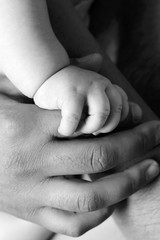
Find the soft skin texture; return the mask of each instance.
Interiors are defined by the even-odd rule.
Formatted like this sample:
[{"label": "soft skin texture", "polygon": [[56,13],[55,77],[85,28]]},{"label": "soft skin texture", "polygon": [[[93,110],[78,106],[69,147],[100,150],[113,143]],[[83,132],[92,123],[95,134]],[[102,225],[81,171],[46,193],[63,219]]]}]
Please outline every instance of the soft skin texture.
[{"label": "soft skin texture", "polygon": [[[0,210],[7,212],[16,216],[39,224],[55,232],[73,236],[78,236],[89,230],[102,222],[110,215],[113,210],[113,205],[127,197],[131,194],[151,181],[159,171],[156,164],[153,160],[148,160],[138,164],[122,172],[105,177],[93,183],[78,179],[65,177],[64,175],[68,175],[88,173],[99,173],[111,169],[119,164],[122,160],[126,162],[130,159],[141,157],[147,154],[146,159],[151,155],[146,153],[160,144],[160,123],[157,121],[142,125],[132,130],[97,139],[70,139],[72,140],[57,139],[57,130],[61,115],[57,112],[53,112],[39,109],[35,105],[27,103],[20,93],[18,95],[9,81],[1,79],[1,93],[0,97],[1,103],[0,111],[1,133],[1,157],[0,178]],[[123,150],[125,147],[125,154]]]},{"label": "soft skin texture", "polygon": [[[116,128],[119,123],[127,118],[129,111],[129,105],[126,93],[119,87],[113,84],[107,79],[97,73],[72,66],[67,52],[58,40],[51,27],[47,7],[46,0],[27,0],[23,1],[19,0],[14,1],[6,0],[0,0],[0,13],[1,17],[0,26],[0,53],[2,61],[0,63],[0,69],[15,85],[24,95],[34,99],[35,104],[41,108],[50,110],[61,109],[62,119],[60,124],[59,131],[62,135],[69,136],[73,135],[80,123],[81,125],[80,132],[87,134],[98,132],[109,132]],[[82,121],[82,114],[85,121]]]}]

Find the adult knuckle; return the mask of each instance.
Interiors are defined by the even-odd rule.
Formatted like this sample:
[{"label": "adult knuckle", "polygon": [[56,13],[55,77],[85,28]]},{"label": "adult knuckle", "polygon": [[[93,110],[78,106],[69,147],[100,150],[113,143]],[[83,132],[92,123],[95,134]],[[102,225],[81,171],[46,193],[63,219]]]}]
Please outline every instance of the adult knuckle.
[{"label": "adult knuckle", "polygon": [[78,212],[90,212],[93,207],[92,205],[91,207],[92,202],[91,204],[91,196],[90,196],[87,194],[83,195],[78,196],[77,201],[77,208]]},{"label": "adult knuckle", "polygon": [[32,160],[32,155],[27,153],[23,148],[23,147],[19,145],[17,149],[17,147],[13,147],[13,149],[8,153],[7,153],[5,157],[1,163],[1,167],[2,167],[5,174],[9,174],[10,176],[10,178],[15,178],[13,179],[21,178],[30,177],[34,174],[35,174],[37,170],[33,161]]},{"label": "adult knuckle", "polygon": [[102,171],[106,170],[107,155],[105,150],[103,146],[99,145],[94,145],[91,150],[90,159],[90,163],[93,170],[93,172],[99,171],[100,172],[104,172]]},{"label": "adult knuckle", "polygon": [[108,141],[108,143],[104,145],[102,144],[95,144],[90,151],[90,163],[93,170],[93,172],[103,172],[107,170],[111,167],[114,162],[115,157],[116,159],[116,155],[115,153],[112,149],[109,143]]},{"label": "adult knuckle", "polygon": [[36,207],[34,205],[31,207],[32,206],[29,207],[28,205],[26,211],[24,213],[23,219],[30,221],[35,221],[38,216],[40,209]]},{"label": "adult knuckle", "polygon": [[24,173],[25,165],[23,161],[22,160],[23,158],[20,152],[11,152],[4,160],[2,164],[3,166],[4,171],[9,173],[11,178],[11,176],[15,177],[19,175]]},{"label": "adult knuckle", "polygon": [[78,196],[77,201],[77,211],[80,212],[91,212],[97,210],[101,204],[101,199],[96,192],[95,192],[91,190],[90,192],[84,193]]}]

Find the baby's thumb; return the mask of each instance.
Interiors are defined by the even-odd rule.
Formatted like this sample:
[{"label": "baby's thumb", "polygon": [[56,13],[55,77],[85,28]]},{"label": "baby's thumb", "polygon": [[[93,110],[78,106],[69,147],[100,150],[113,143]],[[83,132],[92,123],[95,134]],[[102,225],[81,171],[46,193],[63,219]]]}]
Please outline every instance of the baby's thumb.
[{"label": "baby's thumb", "polygon": [[82,68],[96,72],[99,72],[101,68],[102,64],[103,58],[99,53],[92,53],[94,54],[90,54],[80,58],[71,59],[71,64]]}]

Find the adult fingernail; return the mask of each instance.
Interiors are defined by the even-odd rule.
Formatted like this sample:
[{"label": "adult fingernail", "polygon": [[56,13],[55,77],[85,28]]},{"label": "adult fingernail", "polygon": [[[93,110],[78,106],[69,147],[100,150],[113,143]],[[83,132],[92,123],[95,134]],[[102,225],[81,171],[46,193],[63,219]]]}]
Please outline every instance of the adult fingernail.
[{"label": "adult fingernail", "polygon": [[148,181],[150,181],[159,175],[160,171],[160,169],[158,163],[154,161],[148,168],[146,173],[146,177]]},{"label": "adult fingernail", "polygon": [[140,107],[138,107],[140,106],[134,103],[130,103],[132,114],[133,118],[133,122],[136,123],[138,123],[142,118],[142,111]]}]

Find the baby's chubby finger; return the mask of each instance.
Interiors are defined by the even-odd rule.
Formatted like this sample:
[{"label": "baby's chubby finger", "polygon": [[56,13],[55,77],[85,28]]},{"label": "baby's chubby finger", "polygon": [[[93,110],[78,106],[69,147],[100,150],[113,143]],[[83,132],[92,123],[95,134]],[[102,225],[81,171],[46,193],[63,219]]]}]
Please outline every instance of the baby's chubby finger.
[{"label": "baby's chubby finger", "polygon": [[103,127],[110,113],[110,103],[108,98],[105,92],[105,88],[102,87],[102,85],[98,84],[93,85],[89,91],[87,97],[88,115],[88,116],[83,127],[79,130],[83,133],[88,134],[95,133],[93,132],[97,131]]},{"label": "baby's chubby finger", "polygon": [[98,131],[94,133],[94,135],[98,135],[100,133],[106,133],[110,132],[116,128],[119,123],[121,119],[121,115],[123,106],[123,102],[122,97],[118,90],[117,89],[114,85],[110,84],[106,89],[106,94],[109,100],[110,104],[110,113],[108,118],[106,122],[102,128]]},{"label": "baby's chubby finger", "polygon": [[118,85],[114,85],[117,89],[120,94],[121,94],[122,99],[122,103],[121,120],[119,120],[123,123],[120,125],[125,125],[126,127],[128,123],[129,125],[139,123],[142,118],[142,111],[139,105],[135,103],[131,102],[129,102],[128,97],[124,90],[120,87]]},{"label": "baby's chubby finger", "polygon": [[128,97],[124,90],[120,87],[118,85],[114,85],[115,89],[116,87],[118,91],[121,95],[122,99],[122,103],[121,120],[122,124],[125,124],[125,127],[127,123],[128,123],[132,124],[131,123],[135,124],[139,122],[142,118],[142,110],[139,105],[133,102],[129,102]]},{"label": "baby's chubby finger", "polygon": [[140,123],[140,122],[142,118],[143,114],[142,110],[138,104],[132,102],[128,102],[129,106],[129,111],[127,117],[121,121],[123,122],[120,123],[120,127],[127,127],[127,126],[129,127],[134,126],[139,123]]},{"label": "baby's chubby finger", "polygon": [[61,135],[66,136],[71,136],[76,130],[79,124],[84,106],[85,97],[83,95],[79,94],[71,94],[71,95],[65,98],[61,106],[61,113],[62,117],[58,131]]}]

